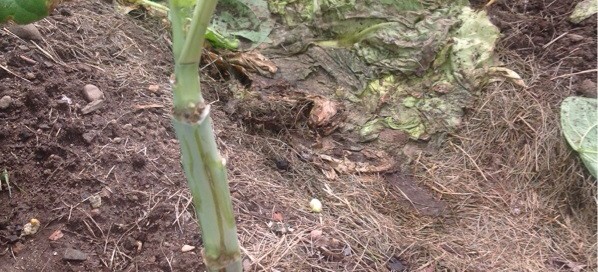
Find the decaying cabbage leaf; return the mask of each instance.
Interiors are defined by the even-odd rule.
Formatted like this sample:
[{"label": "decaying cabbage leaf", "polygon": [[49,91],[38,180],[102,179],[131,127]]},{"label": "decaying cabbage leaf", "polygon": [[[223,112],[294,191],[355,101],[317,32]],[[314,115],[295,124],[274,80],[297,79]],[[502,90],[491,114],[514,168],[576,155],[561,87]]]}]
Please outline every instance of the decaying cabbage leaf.
[{"label": "decaying cabbage leaf", "polygon": [[595,98],[573,97],[568,97],[561,103],[561,123],[562,131],[571,148],[576,151],[591,174],[596,178],[598,170],[598,100]]},{"label": "decaying cabbage leaf", "polygon": [[268,40],[268,37],[275,23],[271,19],[266,0],[220,0],[217,7],[214,17],[211,23],[211,27],[217,32],[223,34],[225,38],[232,39],[240,37],[250,42],[244,49],[253,48]]},{"label": "decaying cabbage leaf", "polygon": [[570,21],[574,23],[579,23],[590,17],[598,12],[598,1],[594,0],[586,0],[579,2],[575,7],[572,13],[569,18]]},{"label": "decaying cabbage leaf", "polygon": [[[305,69],[293,69],[306,75],[324,69],[344,93],[340,97],[349,100],[348,110],[360,113],[349,115],[349,126],[357,129],[362,140],[372,140],[384,129],[397,129],[405,131],[414,139],[425,139],[434,134],[453,130],[461,124],[463,109],[471,103],[473,93],[490,80],[489,72],[496,64],[493,58],[494,46],[500,31],[491,24],[484,11],[474,11],[468,7],[468,1],[431,0],[392,0],[376,1],[354,0],[271,0],[269,4],[270,11],[280,16],[289,28],[274,39],[276,45],[288,53],[310,55],[304,63],[318,62],[323,54],[316,54],[311,45],[321,46],[334,61],[311,65]],[[341,50],[351,50],[343,59],[335,58]],[[296,72],[288,79],[297,79]],[[346,76],[357,73],[358,77]],[[493,76],[501,76],[496,71]],[[361,74],[356,71],[369,71]]]}]

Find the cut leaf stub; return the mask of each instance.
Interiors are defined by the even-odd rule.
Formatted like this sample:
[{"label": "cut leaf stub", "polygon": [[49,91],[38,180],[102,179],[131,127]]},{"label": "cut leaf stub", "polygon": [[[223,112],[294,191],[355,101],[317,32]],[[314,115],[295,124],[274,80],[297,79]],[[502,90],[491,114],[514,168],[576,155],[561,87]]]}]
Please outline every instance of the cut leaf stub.
[{"label": "cut leaf stub", "polygon": [[592,176],[597,177],[598,167],[598,100],[594,98],[574,97],[568,97],[561,103],[561,123],[562,131],[567,141],[574,151],[579,153],[580,157]]}]

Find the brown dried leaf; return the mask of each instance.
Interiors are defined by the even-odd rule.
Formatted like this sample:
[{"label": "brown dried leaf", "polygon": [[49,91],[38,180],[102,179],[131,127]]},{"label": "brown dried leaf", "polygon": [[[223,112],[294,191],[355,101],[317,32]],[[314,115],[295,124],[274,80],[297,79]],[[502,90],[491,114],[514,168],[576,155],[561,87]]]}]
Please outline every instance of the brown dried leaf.
[{"label": "brown dried leaf", "polygon": [[277,222],[281,222],[283,221],[283,217],[282,213],[281,213],[277,211],[272,214],[272,220],[276,221]]},{"label": "brown dried leaf", "polygon": [[264,76],[268,75],[272,75],[276,73],[278,69],[274,63],[260,53],[256,51],[250,51],[248,52],[239,52],[227,54],[223,56],[230,64],[235,65],[241,66],[249,72],[256,72]]},{"label": "brown dried leaf", "polygon": [[61,230],[57,229],[59,230],[55,230],[48,238],[49,240],[54,241],[55,241],[63,237],[64,235],[61,231]]},{"label": "brown dried leaf", "polygon": [[354,162],[347,158],[340,159],[334,158],[328,155],[320,154],[319,157],[324,161],[328,163],[332,168],[341,173],[376,173],[385,172],[391,170],[395,165],[392,159],[384,152],[378,151],[379,152],[363,154],[372,162]]},{"label": "brown dried leaf", "polygon": [[526,88],[527,86],[521,76],[514,71],[510,69],[503,67],[491,67],[489,70],[489,74],[492,76],[496,77],[496,80],[506,80],[510,81],[516,85],[521,87]]},{"label": "brown dried leaf", "polygon": [[332,180],[336,180],[338,177],[335,170],[333,169],[327,169],[321,168],[322,173],[326,176],[327,179]]},{"label": "brown dried leaf", "polygon": [[310,122],[312,125],[320,127],[328,124],[337,113],[338,112],[337,107],[337,103],[322,97],[314,97],[313,100],[314,105],[313,106],[310,113]]}]

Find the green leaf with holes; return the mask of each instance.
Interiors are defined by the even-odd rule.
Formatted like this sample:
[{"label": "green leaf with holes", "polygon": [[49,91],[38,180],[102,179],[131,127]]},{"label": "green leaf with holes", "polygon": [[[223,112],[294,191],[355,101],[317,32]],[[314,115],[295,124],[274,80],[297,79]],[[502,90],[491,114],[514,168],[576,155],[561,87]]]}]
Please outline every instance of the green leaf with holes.
[{"label": "green leaf with holes", "polygon": [[579,153],[580,157],[592,176],[597,177],[598,163],[598,100],[594,98],[574,97],[568,97],[561,103],[561,125],[564,136],[572,149]]}]

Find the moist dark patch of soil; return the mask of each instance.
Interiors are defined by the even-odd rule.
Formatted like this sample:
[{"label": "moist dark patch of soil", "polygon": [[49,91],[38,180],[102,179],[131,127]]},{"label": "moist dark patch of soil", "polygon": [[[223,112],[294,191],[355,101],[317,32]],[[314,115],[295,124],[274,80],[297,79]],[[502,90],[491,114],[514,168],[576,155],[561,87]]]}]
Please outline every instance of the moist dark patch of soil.
[{"label": "moist dark patch of soil", "polygon": [[[168,82],[170,57],[167,41],[162,35],[168,32],[150,33],[137,25],[152,23],[138,21],[116,14],[111,5],[95,1],[64,4],[47,19],[36,23],[45,40],[36,43],[18,38],[7,31],[0,30],[0,63],[7,69],[0,69],[0,97],[9,96],[13,99],[8,108],[0,110],[0,167],[7,170],[12,188],[10,196],[4,185],[0,195],[0,271],[200,271],[204,267],[197,251],[183,254],[180,250],[183,244],[199,246],[200,240],[185,191],[185,184],[177,161],[178,149],[168,117],[169,96],[166,84],[157,92],[148,91],[148,85]],[[105,99],[103,107],[85,115],[80,112],[87,103],[82,94],[84,84],[94,84],[104,92]],[[20,238],[22,226],[33,218],[41,221],[41,228],[37,234]],[[73,248],[88,256],[85,261],[63,260],[65,250]],[[101,195],[102,205],[96,209],[90,207],[89,196]],[[133,106],[158,103],[166,107],[136,111]],[[58,229],[65,235],[53,242],[47,238]],[[144,73],[150,73],[155,81],[146,83]]]},{"label": "moist dark patch of soil", "polygon": [[[596,69],[596,61],[598,57],[596,47],[596,22],[597,18],[596,14],[577,24],[570,22],[569,17],[579,1],[558,1],[554,2],[538,1],[523,1],[514,3],[496,3],[487,10],[491,20],[501,31],[502,38],[498,46],[499,50],[506,49],[519,56],[523,60],[531,62],[543,70],[535,72],[544,78],[545,85],[540,87],[548,90],[553,89],[556,77],[579,72],[590,71]],[[577,90],[575,94],[588,96],[587,84],[596,83],[597,72],[593,71],[586,73],[564,77],[565,81],[570,78],[572,86]]]}]

